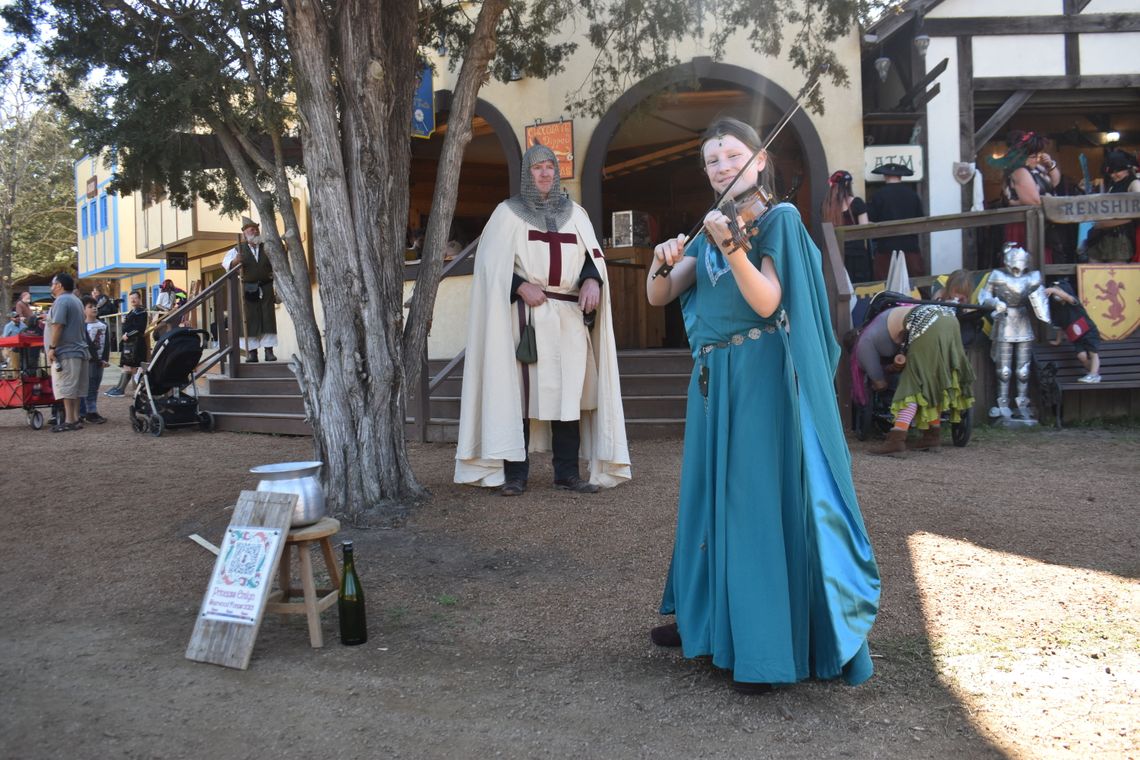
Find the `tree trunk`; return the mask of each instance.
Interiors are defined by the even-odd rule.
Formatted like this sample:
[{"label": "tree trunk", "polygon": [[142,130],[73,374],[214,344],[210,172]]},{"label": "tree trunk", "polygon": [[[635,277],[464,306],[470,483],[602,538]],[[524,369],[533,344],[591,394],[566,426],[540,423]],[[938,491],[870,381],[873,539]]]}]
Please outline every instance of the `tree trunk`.
[{"label": "tree trunk", "polygon": [[12,308],[12,270],[13,266],[12,247],[12,215],[5,212],[0,218],[0,316],[4,323],[8,323],[8,315]]},{"label": "tree trunk", "polygon": [[[401,501],[425,494],[409,467],[404,436],[405,392],[402,344],[403,252],[406,221],[412,89],[400,84],[414,82],[415,2],[344,2],[337,18],[326,18],[320,3],[289,0],[285,4],[287,32],[295,69],[302,142],[311,199],[314,260],[326,317],[323,349],[319,340],[301,345],[298,370],[318,457],[325,462],[326,496],[334,510],[355,518],[386,501]],[[307,272],[293,271],[281,295],[292,316],[301,290],[308,287]]]},{"label": "tree trunk", "polygon": [[404,339],[405,355],[408,359],[407,372],[409,387],[415,387],[422,363],[415,358],[424,354],[443,264],[443,252],[456,205],[461,164],[464,151],[472,136],[471,123],[479,89],[486,79],[489,65],[495,53],[495,27],[507,4],[505,0],[484,0],[467,48],[453,95],[446,133],[437,170],[436,184],[423,247],[420,271],[417,278]]}]

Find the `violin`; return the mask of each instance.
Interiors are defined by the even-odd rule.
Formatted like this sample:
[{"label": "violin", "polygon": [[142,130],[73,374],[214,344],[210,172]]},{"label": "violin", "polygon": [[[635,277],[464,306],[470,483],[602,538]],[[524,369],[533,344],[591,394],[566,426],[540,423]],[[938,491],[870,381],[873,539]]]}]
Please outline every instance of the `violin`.
[{"label": "violin", "polygon": [[722,246],[730,250],[734,248],[743,248],[746,253],[751,250],[750,238],[758,229],[761,217],[775,204],[773,196],[761,186],[757,187],[733,200],[725,200],[717,207],[727,219],[731,237],[720,242]]}]

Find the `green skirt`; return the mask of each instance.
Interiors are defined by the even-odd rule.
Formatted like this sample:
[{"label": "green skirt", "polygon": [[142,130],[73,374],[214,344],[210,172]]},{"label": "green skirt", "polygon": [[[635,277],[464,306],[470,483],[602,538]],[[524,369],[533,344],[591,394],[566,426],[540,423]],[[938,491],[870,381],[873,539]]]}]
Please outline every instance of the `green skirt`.
[{"label": "green skirt", "polygon": [[973,370],[962,344],[958,320],[952,316],[946,315],[937,317],[925,332],[909,344],[906,363],[891,404],[891,411],[895,415],[910,403],[917,404],[918,410],[912,425],[920,429],[926,429],[939,420],[943,412],[949,412],[951,422],[959,422],[963,414],[974,405],[972,387],[974,379]]}]

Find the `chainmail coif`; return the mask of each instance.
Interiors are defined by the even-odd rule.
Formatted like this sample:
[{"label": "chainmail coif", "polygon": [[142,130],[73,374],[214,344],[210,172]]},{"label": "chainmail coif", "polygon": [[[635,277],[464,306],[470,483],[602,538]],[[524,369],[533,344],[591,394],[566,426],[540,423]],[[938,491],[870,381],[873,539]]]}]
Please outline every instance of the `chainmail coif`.
[{"label": "chainmail coif", "polygon": [[[551,148],[537,143],[524,153],[522,160],[520,193],[506,200],[511,211],[528,224],[539,229],[549,232],[557,231],[569,220],[573,210],[573,202],[561,192],[558,160]],[[530,169],[535,164],[548,159],[554,163],[555,175],[553,185],[547,199],[543,200],[534,182]]]}]

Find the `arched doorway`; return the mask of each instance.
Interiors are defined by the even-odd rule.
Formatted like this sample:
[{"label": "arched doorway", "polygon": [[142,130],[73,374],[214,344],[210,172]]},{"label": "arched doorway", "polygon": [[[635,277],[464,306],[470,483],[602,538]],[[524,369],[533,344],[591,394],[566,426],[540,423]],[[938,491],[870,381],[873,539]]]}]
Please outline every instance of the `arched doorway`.
[{"label": "arched doorway", "polygon": [[[583,165],[582,201],[602,240],[614,238],[613,212],[632,211],[647,215],[649,234],[634,241],[634,250],[607,249],[607,260],[614,259],[615,300],[644,299],[644,267],[651,254],[647,245],[692,229],[714,200],[698,163],[699,135],[717,116],[733,116],[756,126],[764,137],[795,100],[782,88],[755,71],[701,57],[648,78],[630,88],[605,114],[591,135]],[[819,225],[815,217],[827,186],[810,180],[829,176],[822,142],[809,117],[800,111],[770,147],[776,195],[797,204],[810,230]],[[684,334],[678,310],[675,303],[663,312],[632,310],[626,322],[649,322],[649,327],[623,329],[621,313],[615,313],[615,329],[619,335],[619,346],[642,348],[684,346]]]},{"label": "arched doorway", "polygon": [[[452,227],[452,237],[465,246],[478,236],[497,204],[518,191],[520,172],[521,149],[513,129],[499,110],[483,100],[477,100],[472,121],[472,138],[464,152],[460,175],[452,180],[458,182],[458,197]],[[413,139],[410,175],[409,216],[409,230],[422,230],[426,225],[438,176],[438,164],[451,104],[452,93],[446,89],[435,92],[436,114],[436,128],[430,139]]]}]

